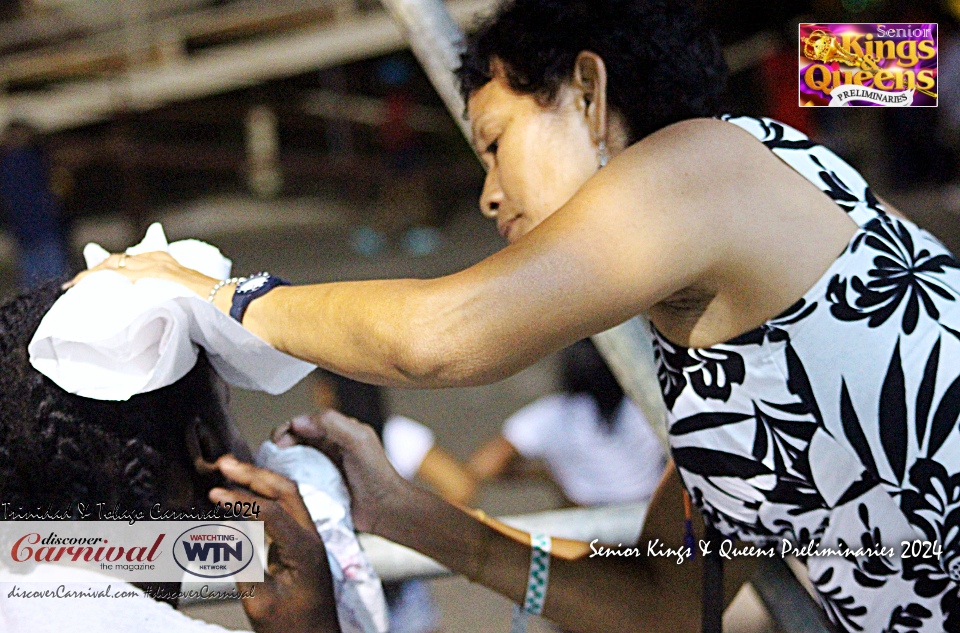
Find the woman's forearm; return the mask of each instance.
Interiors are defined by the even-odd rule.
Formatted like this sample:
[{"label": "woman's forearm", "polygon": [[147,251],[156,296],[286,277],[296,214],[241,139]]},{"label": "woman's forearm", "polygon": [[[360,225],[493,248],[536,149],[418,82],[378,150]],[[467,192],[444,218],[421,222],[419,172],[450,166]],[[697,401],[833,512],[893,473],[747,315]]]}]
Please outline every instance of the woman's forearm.
[{"label": "woman's forearm", "polygon": [[519,301],[493,300],[495,282],[481,283],[468,274],[430,280],[400,279],[279,287],[249,304],[242,324],[276,348],[336,372],[365,382],[400,387],[428,388],[487,384],[508,377],[573,337],[559,329],[559,335],[543,329],[543,321],[516,314],[528,311]]},{"label": "woman's forearm", "polygon": [[585,191],[523,238],[465,270],[439,278],[365,281],[277,288],[250,303],[243,321],[247,328],[281,350],[366,382],[407,387],[471,386],[493,382],[513,374],[551,352],[631,318],[692,283],[711,262],[706,248],[678,248],[673,228],[688,236],[700,227],[682,223],[653,230],[638,215],[638,190],[604,186],[603,191]]},{"label": "woman's forearm", "polygon": [[408,387],[445,386],[437,383],[439,372],[454,373],[453,359],[442,353],[432,341],[438,329],[449,329],[443,318],[427,308],[432,294],[423,287],[430,282],[418,280],[389,280],[339,283],[278,288],[250,304],[244,318],[243,325],[278,349],[345,375],[371,383]]}]

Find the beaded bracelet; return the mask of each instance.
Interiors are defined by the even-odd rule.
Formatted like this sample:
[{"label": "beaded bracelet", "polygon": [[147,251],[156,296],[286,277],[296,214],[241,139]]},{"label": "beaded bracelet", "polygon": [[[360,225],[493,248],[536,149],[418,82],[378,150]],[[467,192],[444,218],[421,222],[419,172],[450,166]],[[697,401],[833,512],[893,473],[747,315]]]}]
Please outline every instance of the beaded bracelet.
[{"label": "beaded bracelet", "polygon": [[523,608],[518,605],[514,606],[511,628],[511,633],[525,633],[527,629],[527,614],[540,615],[543,611],[549,578],[550,556],[552,542],[550,536],[539,534],[531,534],[531,560]]},{"label": "beaded bracelet", "polygon": [[224,279],[216,283],[212,288],[208,296],[207,300],[212,303],[218,291],[224,286],[234,284],[238,284],[247,279],[244,277],[231,277],[233,278]]}]

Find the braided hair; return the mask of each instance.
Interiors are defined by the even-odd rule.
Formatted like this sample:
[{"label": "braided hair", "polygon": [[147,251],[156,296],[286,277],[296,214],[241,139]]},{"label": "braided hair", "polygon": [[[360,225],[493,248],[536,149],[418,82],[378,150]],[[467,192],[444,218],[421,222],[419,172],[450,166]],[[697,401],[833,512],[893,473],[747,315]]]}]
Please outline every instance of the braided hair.
[{"label": "braided hair", "polygon": [[49,283],[0,304],[0,501],[29,510],[74,508],[78,502],[99,503],[147,513],[158,502],[166,509],[184,509],[206,503],[206,491],[216,482],[196,471],[186,437],[201,428],[202,457],[211,461],[231,448],[217,437],[230,427],[215,389],[214,374],[204,355],[186,376],[173,385],[120,402],[92,400],[68,393],[29,364],[27,346],[41,319],[61,293],[59,283]]}]

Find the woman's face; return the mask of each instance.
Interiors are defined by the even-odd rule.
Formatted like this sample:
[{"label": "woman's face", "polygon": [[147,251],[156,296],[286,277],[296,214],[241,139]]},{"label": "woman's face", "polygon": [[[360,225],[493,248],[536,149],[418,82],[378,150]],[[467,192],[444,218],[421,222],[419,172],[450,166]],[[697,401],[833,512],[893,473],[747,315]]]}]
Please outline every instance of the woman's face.
[{"label": "woman's face", "polygon": [[480,201],[481,213],[496,221],[499,233],[512,244],[565,204],[599,167],[597,147],[591,135],[582,94],[569,86],[562,87],[554,103],[546,106],[539,104],[534,96],[517,93],[511,89],[501,70],[495,70],[494,78],[471,96],[468,103],[468,114],[472,125],[474,145],[488,169]]}]

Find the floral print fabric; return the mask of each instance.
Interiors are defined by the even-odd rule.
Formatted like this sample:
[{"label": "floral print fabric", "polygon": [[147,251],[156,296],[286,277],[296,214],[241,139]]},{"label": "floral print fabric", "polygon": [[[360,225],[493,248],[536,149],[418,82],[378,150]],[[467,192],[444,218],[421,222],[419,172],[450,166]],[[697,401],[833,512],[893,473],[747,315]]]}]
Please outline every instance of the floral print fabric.
[{"label": "floral print fabric", "polygon": [[[841,631],[906,632],[960,631],[960,301],[960,262],[933,237],[911,223],[886,214],[861,176],[839,157],[792,128],[772,120],[726,116],[722,118],[748,131],[780,158],[831,197],[859,225],[854,237],[817,283],[790,309],[757,329],[705,350],[681,348],[654,331],[658,375],[668,409],[672,451],[680,476],[708,523],[727,535],[780,550],[784,541],[814,552],[805,558],[809,575],[827,615]],[[865,555],[834,556],[817,554],[824,549],[864,549]],[[901,542],[912,544],[914,556],[902,557]],[[938,556],[924,543],[936,544],[943,550]],[[875,553],[883,547],[892,548],[894,555]]]}]

